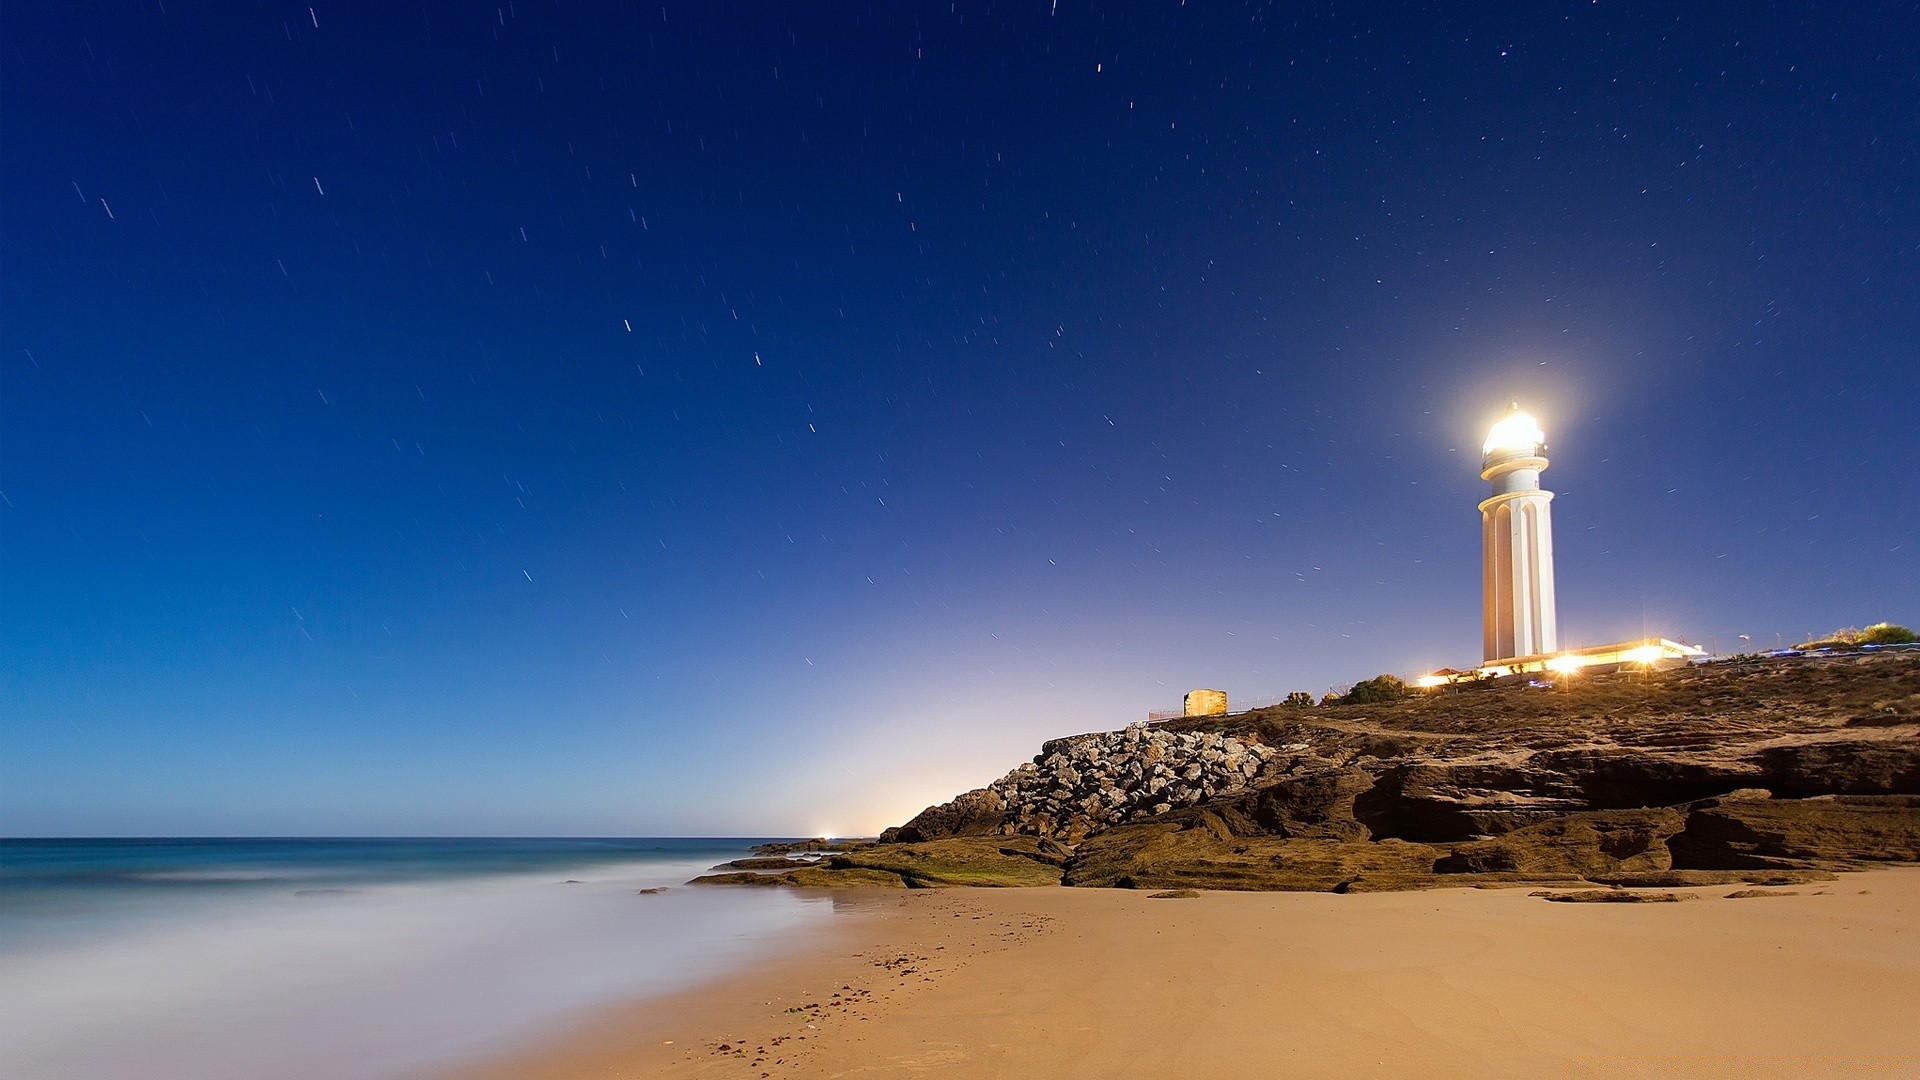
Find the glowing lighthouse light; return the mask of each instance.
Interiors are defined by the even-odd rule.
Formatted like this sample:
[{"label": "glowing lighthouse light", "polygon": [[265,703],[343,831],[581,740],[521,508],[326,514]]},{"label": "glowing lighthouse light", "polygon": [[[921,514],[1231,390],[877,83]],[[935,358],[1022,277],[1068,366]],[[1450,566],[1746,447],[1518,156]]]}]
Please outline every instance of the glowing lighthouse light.
[{"label": "glowing lighthouse light", "polygon": [[1516,403],[1492,428],[1483,448],[1483,454],[1492,455],[1497,451],[1504,453],[1544,451],[1545,435],[1534,418],[1526,412],[1519,409]]},{"label": "glowing lighthouse light", "polygon": [[1484,615],[1484,655],[1487,662],[1552,653],[1558,649],[1554,589],[1550,507],[1553,494],[1540,487],[1540,475],[1547,467],[1545,436],[1537,421],[1515,403],[1493,426],[1484,445],[1481,477],[1492,484],[1492,495],[1478,505],[1483,517]]}]

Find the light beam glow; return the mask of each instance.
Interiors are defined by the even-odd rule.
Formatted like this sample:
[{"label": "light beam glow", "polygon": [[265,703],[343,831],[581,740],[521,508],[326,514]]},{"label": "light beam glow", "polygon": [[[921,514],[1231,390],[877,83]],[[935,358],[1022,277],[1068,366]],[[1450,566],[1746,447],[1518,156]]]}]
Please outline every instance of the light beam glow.
[{"label": "light beam glow", "polygon": [[1545,446],[1545,433],[1531,414],[1519,409],[1517,405],[1493,425],[1483,449],[1484,454],[1530,452]]}]

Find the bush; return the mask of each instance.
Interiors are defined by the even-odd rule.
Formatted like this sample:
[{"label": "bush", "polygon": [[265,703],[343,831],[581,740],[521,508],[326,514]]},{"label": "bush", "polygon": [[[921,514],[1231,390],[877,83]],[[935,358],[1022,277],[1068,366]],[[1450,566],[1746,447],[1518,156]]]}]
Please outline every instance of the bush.
[{"label": "bush", "polygon": [[1920,636],[1908,627],[1888,622],[1881,622],[1866,627],[1860,634],[1859,643],[1865,645],[1909,644],[1920,640]]},{"label": "bush", "polygon": [[1374,704],[1396,701],[1408,697],[1410,692],[1406,684],[1391,674],[1383,674],[1356,684],[1340,700],[1340,704]]},{"label": "bush", "polygon": [[1314,700],[1310,692],[1296,691],[1288,694],[1282,702],[1283,706],[1291,708],[1309,708],[1314,706]]},{"label": "bush", "polygon": [[1913,643],[1920,638],[1914,631],[1904,626],[1882,621],[1863,628],[1843,628],[1821,638],[1802,643],[1795,648],[1812,650],[1836,648],[1854,648],[1867,645],[1888,645]]}]

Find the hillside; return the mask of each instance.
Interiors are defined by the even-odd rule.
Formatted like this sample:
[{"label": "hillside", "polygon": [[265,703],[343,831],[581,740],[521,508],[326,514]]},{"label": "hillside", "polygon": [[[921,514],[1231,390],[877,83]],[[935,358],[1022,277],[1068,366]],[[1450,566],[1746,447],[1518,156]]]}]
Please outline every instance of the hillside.
[{"label": "hillside", "polygon": [[818,865],[752,879],[768,884],[1038,884],[1165,888],[1355,890],[1533,882],[1644,884],[1786,879],[1841,870],[1869,861],[1920,861],[1920,652],[1712,664],[1665,672],[1576,678],[1561,686],[1464,689],[1378,705],[1264,709],[1235,716],[1189,719],[1055,740],[998,782],[926,810],[868,847],[826,854]]}]

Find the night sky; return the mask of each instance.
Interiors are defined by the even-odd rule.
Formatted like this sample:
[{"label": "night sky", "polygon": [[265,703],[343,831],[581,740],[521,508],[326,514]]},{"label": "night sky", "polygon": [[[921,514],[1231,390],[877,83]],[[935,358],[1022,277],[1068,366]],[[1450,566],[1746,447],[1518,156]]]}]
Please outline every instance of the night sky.
[{"label": "night sky", "polygon": [[1730,651],[1880,619],[1920,621],[1920,16],[1911,5],[1517,3],[1501,8],[1212,3],[770,4],[39,2],[0,10],[0,834],[867,833],[1009,769],[1049,737],[1122,724],[1211,685],[1241,701],[1480,660],[1479,440],[1510,399],[1530,407],[1549,433],[1562,642],[1581,646],[1655,632]]}]

